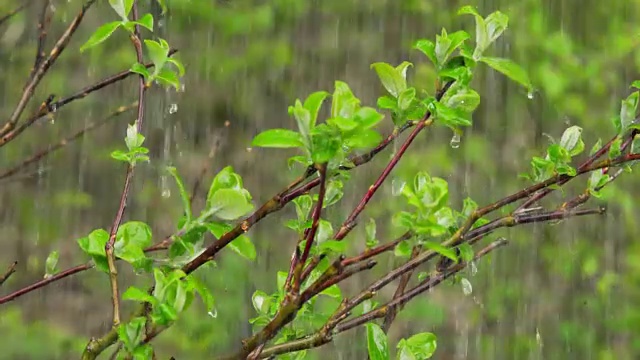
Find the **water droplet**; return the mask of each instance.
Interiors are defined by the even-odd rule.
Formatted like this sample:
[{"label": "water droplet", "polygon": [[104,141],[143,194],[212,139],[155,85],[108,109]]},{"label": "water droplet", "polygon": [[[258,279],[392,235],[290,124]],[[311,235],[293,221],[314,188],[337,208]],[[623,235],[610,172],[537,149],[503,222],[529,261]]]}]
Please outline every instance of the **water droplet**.
[{"label": "water droplet", "polygon": [[459,148],[460,146],[461,138],[460,134],[456,133],[455,132],[451,139],[450,144],[451,147],[455,149]]},{"label": "water droplet", "polygon": [[473,292],[472,286],[469,280],[465,278],[464,277],[461,281],[462,288],[464,295],[468,296],[469,295]]},{"label": "water droplet", "polygon": [[168,109],[169,114],[175,114],[178,110],[178,105],[176,103],[172,103],[169,107],[169,111]]},{"label": "water droplet", "polygon": [[392,182],[392,194],[393,196],[397,196],[401,195],[406,183],[403,181],[395,179],[393,179]]},{"label": "water droplet", "polygon": [[179,88],[178,91],[179,92],[185,92],[185,85],[186,84],[182,83]]},{"label": "water droplet", "polygon": [[213,318],[217,318],[217,309],[215,308],[213,308],[213,310],[208,312],[208,315],[212,317]]},{"label": "water droplet", "polygon": [[471,275],[474,276],[477,274],[478,270],[477,266],[475,261],[471,261],[470,263]]},{"label": "water droplet", "polygon": [[160,180],[161,196],[164,198],[168,198],[171,196],[171,192],[170,188],[168,184],[168,177],[166,176],[162,176]]},{"label": "water droplet", "polygon": [[527,94],[527,98],[530,99],[530,100],[534,98],[534,96],[533,91],[529,91]]}]

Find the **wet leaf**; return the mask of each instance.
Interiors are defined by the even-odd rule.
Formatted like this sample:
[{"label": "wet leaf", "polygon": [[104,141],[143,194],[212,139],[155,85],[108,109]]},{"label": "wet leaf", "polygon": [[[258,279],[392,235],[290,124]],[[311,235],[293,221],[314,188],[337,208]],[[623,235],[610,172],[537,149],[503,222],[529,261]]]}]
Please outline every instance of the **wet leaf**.
[{"label": "wet leaf", "polygon": [[367,339],[367,344],[369,359],[372,360],[390,360],[390,352],[388,346],[388,341],[386,335],[380,326],[374,323],[366,323]]},{"label": "wet leaf", "polygon": [[82,52],[103,42],[111,36],[116,29],[123,24],[119,21],[107,23],[98,28],[90,37],[80,48],[81,53]]}]

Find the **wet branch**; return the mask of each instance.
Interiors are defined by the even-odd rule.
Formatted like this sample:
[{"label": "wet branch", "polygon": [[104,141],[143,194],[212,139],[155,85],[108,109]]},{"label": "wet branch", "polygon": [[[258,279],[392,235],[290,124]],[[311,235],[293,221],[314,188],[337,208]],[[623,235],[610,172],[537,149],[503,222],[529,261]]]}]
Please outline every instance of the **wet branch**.
[{"label": "wet branch", "polygon": [[82,129],[71,135],[59,141],[58,143],[50,145],[46,148],[39,151],[23,160],[22,162],[0,173],[0,180],[6,179],[18,173],[30,165],[38,162],[43,158],[51,154],[56,151],[61,149],[68,145],[72,142],[82,137],[86,133],[96,129],[104,125],[114,118],[121,114],[129,111],[133,109],[137,106],[137,102],[134,103],[127,106],[120,107],[115,111],[99,121],[92,122]]},{"label": "wet branch", "polygon": [[39,31],[38,42],[34,63],[31,73],[29,77],[32,78],[36,71],[38,67],[46,55],[44,49],[45,44],[47,36],[47,28],[49,24],[51,19],[51,15],[47,16],[48,12],[47,11],[51,5],[51,0],[43,0],[42,8],[37,27]]},{"label": "wet branch", "polygon": [[[134,163],[130,163],[126,171],[124,187],[122,192],[118,209],[110,233],[109,239],[105,246],[105,251],[108,265],[112,296],[113,308],[113,328],[117,328],[120,324],[120,316],[119,295],[117,277],[117,269],[115,263],[114,247],[116,240],[116,235],[123,218],[125,211],[129,192],[134,172]],[[135,124],[138,133],[142,133],[142,127],[144,119],[144,106],[145,94],[147,87],[145,81],[144,76],[140,74],[139,79],[137,113],[137,117]],[[130,37],[134,47],[138,63],[144,63],[143,54],[139,29],[139,25],[135,24],[133,33]],[[138,18],[137,1],[134,1],[132,9],[132,21],[136,22]]]},{"label": "wet branch", "polygon": [[18,263],[17,261],[14,261],[7,269],[4,273],[0,275],[0,286],[2,286],[6,280],[8,280],[11,275],[16,272],[16,267]]},{"label": "wet branch", "polygon": [[19,101],[6,123],[0,129],[0,147],[6,144],[12,137],[11,132],[15,127],[26,106],[31,99],[35,90],[42,79],[64,50],[69,42],[72,36],[78,28],[87,10],[94,4],[96,0],[89,0],[84,3],[81,10],[58,40],[50,52],[48,56],[43,59],[25,86]]}]

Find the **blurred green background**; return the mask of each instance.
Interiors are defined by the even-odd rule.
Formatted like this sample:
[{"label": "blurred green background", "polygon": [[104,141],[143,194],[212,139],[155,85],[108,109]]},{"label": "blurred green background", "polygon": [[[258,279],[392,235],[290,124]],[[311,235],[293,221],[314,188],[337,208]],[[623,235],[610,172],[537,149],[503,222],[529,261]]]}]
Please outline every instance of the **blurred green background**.
[{"label": "blurred green background", "polygon": [[[482,206],[527,185],[517,174],[528,171],[531,156],[541,154],[552,136],[558,139],[568,125],[582,125],[588,150],[600,137],[606,141],[615,132],[611,122],[640,67],[640,0],[231,0],[225,1],[165,0],[170,10],[162,17],[151,1],[140,1],[143,10],[156,13],[156,34],[169,40],[188,70],[181,91],[154,88],[148,93],[146,134],[153,161],[138,170],[126,218],[150,223],[158,240],[172,233],[182,208],[175,186],[162,167],[172,164],[192,184],[206,161],[210,168],[207,179],[228,164],[242,175],[258,206],[299,175],[287,168],[285,151],[250,149],[251,138],[266,128],[296,126],[286,107],[315,90],[332,91],[334,79],[346,81],[365,104],[372,105],[383,90],[370,63],[414,61],[409,80],[431,91],[435,73],[420,52],[410,50],[415,39],[434,37],[441,29],[474,31],[473,18],[454,15],[461,5],[476,5],[483,16],[498,9],[510,16],[510,27],[489,54],[512,58],[528,70],[536,89],[531,98],[525,90],[483,67],[474,81],[483,101],[474,116],[474,127],[464,132],[460,148],[449,147],[451,132],[443,129],[423,133],[361,218],[376,218],[381,241],[392,239],[391,214],[403,207],[404,199],[392,196],[392,182],[410,181],[418,170],[448,179],[453,203],[461,209],[463,197],[470,196]],[[420,331],[432,331],[439,337],[435,359],[639,359],[640,355],[640,245],[638,241],[638,175],[623,176],[591,205],[607,205],[606,217],[576,218],[557,223],[516,228],[497,232],[512,243],[479,263],[477,273],[465,272],[474,287],[471,295],[465,297],[459,285],[444,284],[408,305],[390,330],[391,343]],[[123,165],[110,159],[109,153],[121,145],[126,127],[135,117],[131,111],[52,155],[18,176],[0,182],[0,265],[19,260],[17,272],[0,290],[3,295],[42,278],[46,256],[53,250],[60,252],[60,269],[86,261],[75,241],[97,227],[108,228],[117,209],[124,173]],[[275,290],[276,270],[285,270],[296,235],[281,225],[295,214],[290,206],[257,225],[249,234],[258,249],[258,259],[252,263],[227,250],[217,258],[217,267],[198,270],[216,297],[217,314],[209,317],[198,303],[155,342],[161,358],[204,359],[237,349],[240,339],[250,334],[251,295],[257,288],[270,293]],[[29,294],[0,308],[0,359],[76,359],[89,337],[101,335],[111,325],[108,276],[91,270]],[[27,113],[31,113],[50,93],[62,97],[111,74],[128,68],[136,58],[124,32],[82,55],[78,48],[100,24],[117,19],[106,1],[100,1],[88,13],[78,32],[38,89]],[[64,107],[0,150],[0,170],[8,168],[40,149],[135,99],[137,82],[132,78]],[[41,2],[37,1],[0,27],[0,119],[9,118],[33,63],[38,33],[36,27]],[[337,225],[354,206],[391,154],[391,148],[354,173],[339,207],[326,216]],[[360,359],[367,355],[363,330],[342,334],[334,343],[310,352],[310,358]],[[48,50],[83,4],[78,0],[53,0]],[[343,293],[352,294],[378,275],[398,264],[391,253],[373,271],[344,284]],[[124,284],[149,284],[149,279],[121,267]],[[362,247],[363,227],[351,234],[352,254]],[[0,17],[21,4],[23,0],[4,0],[0,5]],[[576,195],[584,181],[566,189],[564,196]],[[379,293],[382,299],[392,296],[395,285]],[[558,203],[563,195],[559,192],[550,198]],[[390,131],[390,120],[382,128]]]}]

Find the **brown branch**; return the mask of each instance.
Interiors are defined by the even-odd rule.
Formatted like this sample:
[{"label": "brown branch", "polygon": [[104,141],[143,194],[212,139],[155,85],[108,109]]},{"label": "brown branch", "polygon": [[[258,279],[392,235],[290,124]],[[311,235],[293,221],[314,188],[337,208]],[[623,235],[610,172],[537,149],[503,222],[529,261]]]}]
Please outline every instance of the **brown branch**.
[{"label": "brown branch", "polygon": [[[448,278],[457,273],[466,267],[467,263],[461,263],[453,266],[442,272],[434,272],[416,286],[403,294],[389,302],[385,305],[342,323],[336,326],[335,333],[339,333],[350,329],[371,321],[375,319],[384,317],[392,310],[402,306],[420,294],[436,286]],[[487,254],[496,249],[507,244],[507,240],[501,239],[490,244],[481,250],[475,255],[474,260],[476,261]]]},{"label": "brown branch", "polygon": [[32,78],[36,71],[38,67],[46,55],[44,49],[45,44],[47,35],[47,27],[51,19],[51,15],[47,16],[47,10],[51,4],[51,0],[43,0],[42,8],[39,20],[37,26],[39,31],[38,42],[34,63],[31,73],[29,77]]},{"label": "brown branch", "polygon": [[[403,305],[420,294],[440,284],[442,281],[463,269],[466,264],[460,264],[448,269],[443,273],[437,273],[422,281],[419,285],[408,291],[402,296],[397,298],[380,308],[378,308],[343,323],[346,313],[341,315],[334,323],[328,323],[320,330],[314,334],[309,336],[284,343],[275,345],[263,350],[260,358],[265,358],[287,353],[314,348],[327,344],[333,340],[333,336],[342,332],[349,330],[374,319],[384,317],[390,308],[396,308]],[[490,252],[506,244],[505,240],[500,240],[491,244],[478,252],[475,257],[476,260],[484,256]],[[342,307],[347,303],[346,301],[340,306]]]},{"label": "brown branch", "polygon": [[[0,147],[13,140],[30,126],[43,117],[57,111],[61,108],[74,101],[82,99],[94,92],[116,83],[137,74],[129,70],[125,70],[103,79],[78,91],[77,92],[62,99],[54,102],[52,97],[50,96],[48,100],[44,102],[42,106],[19,126],[15,129],[4,136],[0,136]],[[144,64],[145,68],[150,68],[154,66],[152,62]],[[169,51],[169,56],[171,56],[177,52],[176,48]]]},{"label": "brown branch", "polygon": [[125,112],[132,110],[137,105],[137,101],[127,106],[123,106],[99,121],[89,123],[86,127],[80,130],[68,137],[61,140],[57,144],[50,145],[46,148],[41,150],[29,157],[25,159],[20,163],[0,173],[0,180],[5,179],[14,175],[21,171],[21,170],[58,150],[63,148],[72,142],[78,139],[88,132],[97,129],[115,117]]},{"label": "brown branch", "polygon": [[42,79],[64,50],[72,36],[76,31],[80,24],[87,10],[94,4],[96,0],[88,0],[66,30],[58,40],[47,57],[43,59],[37,69],[30,78],[25,87],[21,97],[16,107],[5,124],[0,129],[0,147],[7,143],[4,138],[14,129],[27,104],[32,97],[35,90]]},{"label": "brown branch", "polygon": [[16,270],[16,267],[18,263],[17,261],[14,261],[7,269],[4,273],[0,275],[0,286],[3,285]]},{"label": "brown branch", "polygon": [[0,26],[14,16],[24,9],[29,5],[30,5],[31,1],[23,1],[23,3],[13,10],[9,11],[8,13],[1,17],[0,18]]},{"label": "brown branch", "polygon": [[3,304],[13,300],[23,295],[31,292],[35,290],[62,279],[77,273],[90,269],[94,267],[94,263],[86,263],[88,264],[79,265],[57,273],[49,277],[32,284],[10,294],[0,298],[0,304]]},{"label": "brown branch", "polygon": [[[402,276],[394,294],[392,299],[395,300],[402,297],[414,271],[410,271],[403,275]],[[399,307],[390,308],[385,317],[382,328],[385,333],[387,333],[396,317],[398,311],[402,309],[402,306],[397,306]],[[411,258],[412,259],[418,256],[422,248],[420,245],[414,246],[412,251]]]},{"label": "brown branch", "polygon": [[[120,325],[119,295],[118,291],[116,260],[114,252],[117,231],[122,221],[125,211],[129,192],[134,170],[134,164],[130,162],[126,171],[124,187],[122,192],[118,209],[110,233],[109,239],[105,246],[105,250],[109,271],[112,295],[113,309],[113,327],[116,328]],[[142,133],[142,127],[144,119],[144,104],[145,94],[147,87],[145,83],[144,75],[139,75],[137,120],[135,122],[136,129],[138,133]],[[134,27],[134,32],[130,37],[134,47],[138,63],[143,63],[143,55],[140,34],[137,23]],[[137,21],[138,18],[137,1],[134,1],[132,9],[132,21]]]}]

